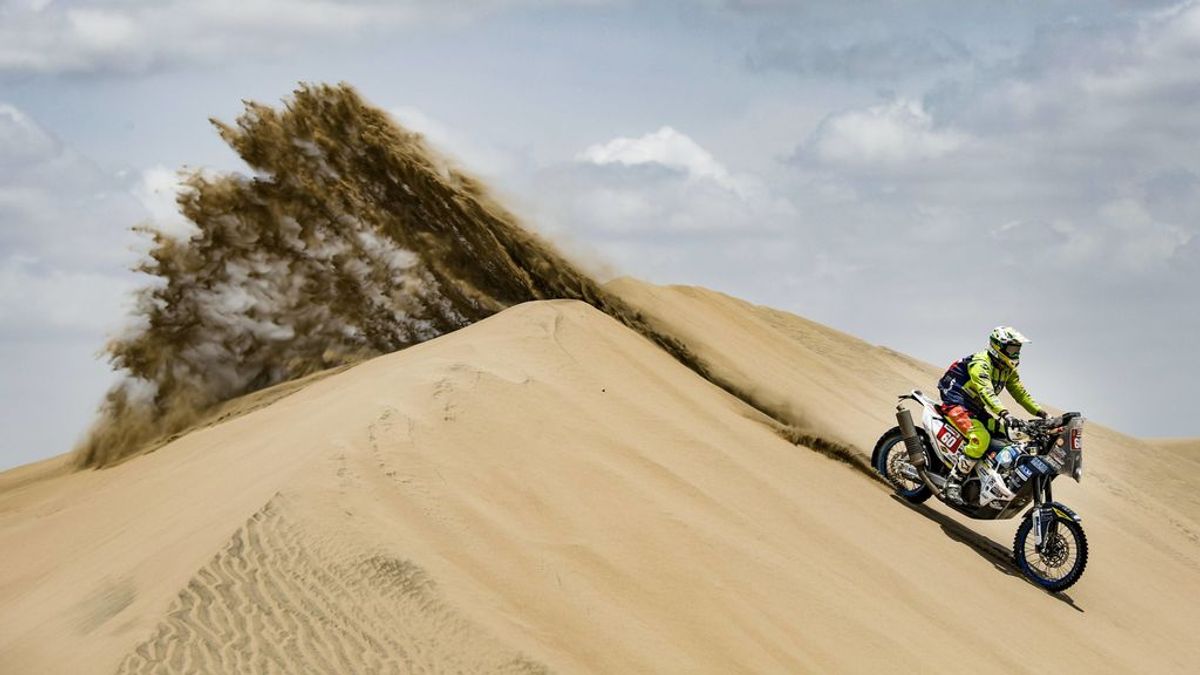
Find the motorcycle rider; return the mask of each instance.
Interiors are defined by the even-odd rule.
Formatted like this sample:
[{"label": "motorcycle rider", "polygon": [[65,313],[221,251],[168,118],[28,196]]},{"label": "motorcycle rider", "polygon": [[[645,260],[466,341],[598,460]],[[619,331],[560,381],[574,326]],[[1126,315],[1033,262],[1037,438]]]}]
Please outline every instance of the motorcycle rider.
[{"label": "motorcycle rider", "polygon": [[937,385],[943,401],[943,413],[968,440],[948,478],[944,490],[946,499],[962,505],[961,491],[962,483],[971,472],[990,444],[1001,444],[993,438],[998,435],[1006,437],[1009,430],[1022,428],[1023,422],[1011,415],[999,398],[1001,392],[1007,390],[1018,404],[1031,414],[1044,419],[1049,415],[1033,398],[1024,387],[1017,372],[1022,345],[1031,341],[1011,326],[998,326],[990,333],[988,349],[963,357],[952,364]]}]

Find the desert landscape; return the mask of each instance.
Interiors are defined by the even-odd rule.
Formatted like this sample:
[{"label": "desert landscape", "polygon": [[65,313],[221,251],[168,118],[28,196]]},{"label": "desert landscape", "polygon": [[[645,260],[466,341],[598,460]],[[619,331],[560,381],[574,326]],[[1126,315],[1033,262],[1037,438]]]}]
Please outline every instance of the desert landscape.
[{"label": "desert landscape", "polygon": [[[1175,498],[1196,490],[1195,472],[1164,483],[1178,490],[1149,497],[1142,479],[1173,466],[1159,448],[1089,424],[1086,479],[1059,497],[1084,515],[1094,554],[1084,582],[1063,596],[1048,595],[1019,576],[1006,551],[1015,522],[965,523],[938,506],[906,507],[862,472],[781,438],[763,414],[699,377],[637,334],[577,300],[524,303],[459,331],[314,382],[261,409],[194,431],[152,453],[101,471],[67,472],[59,459],[0,476],[0,539],[6,552],[0,587],[4,672],[310,671],[511,672],[761,672],[907,670],[1013,672],[1033,661],[1053,669],[1187,671],[1200,653],[1195,639],[1200,556],[1195,505]],[[794,407],[860,449],[887,425],[892,396],[906,387],[928,386],[936,370],[796,317],[697,288],[655,287],[625,279],[616,290],[678,333],[719,371],[758,384],[763,396]],[[943,660],[930,662],[924,649],[932,640]]]},{"label": "desert landscape", "polygon": [[942,369],[797,316],[699,287],[654,285],[628,277],[599,282],[511,217],[474,181],[342,87],[301,89],[287,111],[260,108],[220,133],[248,161],[256,178],[197,176],[179,205],[198,228],[189,240],[160,237],[147,270],[163,280],[145,292],[143,329],[108,348],[131,379],[110,392],[92,432],[73,453],[0,473],[0,673],[160,672],[964,672],[1193,672],[1200,657],[1200,471],[1196,440],[1142,440],[1088,422],[1083,482],[1057,482],[1057,498],[1081,514],[1092,550],[1085,577],[1066,593],[1049,594],[1024,579],[1011,560],[1016,521],[969,522],[935,501],[916,507],[899,500],[867,464],[875,440],[893,424],[896,396],[916,387],[932,393]]}]

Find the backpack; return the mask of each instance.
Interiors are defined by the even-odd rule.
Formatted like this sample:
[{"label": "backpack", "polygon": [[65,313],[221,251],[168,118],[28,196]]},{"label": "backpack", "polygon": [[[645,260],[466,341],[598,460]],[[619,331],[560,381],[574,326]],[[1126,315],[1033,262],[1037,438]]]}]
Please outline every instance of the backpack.
[{"label": "backpack", "polygon": [[961,358],[952,363],[939,381],[937,387],[944,405],[961,405],[970,408],[974,407],[965,393],[963,387],[969,379],[968,365],[974,355],[972,354]]}]

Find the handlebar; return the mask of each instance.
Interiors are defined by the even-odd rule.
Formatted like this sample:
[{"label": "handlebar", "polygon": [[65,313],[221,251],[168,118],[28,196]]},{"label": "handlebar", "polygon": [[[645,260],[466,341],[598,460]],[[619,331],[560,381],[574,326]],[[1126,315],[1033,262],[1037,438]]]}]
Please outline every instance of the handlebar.
[{"label": "handlebar", "polygon": [[1067,412],[1060,416],[1043,419],[1037,418],[1025,421],[1025,426],[1031,428],[1035,428],[1043,430],[1056,429],[1064,426],[1073,419],[1082,416],[1077,412]]}]

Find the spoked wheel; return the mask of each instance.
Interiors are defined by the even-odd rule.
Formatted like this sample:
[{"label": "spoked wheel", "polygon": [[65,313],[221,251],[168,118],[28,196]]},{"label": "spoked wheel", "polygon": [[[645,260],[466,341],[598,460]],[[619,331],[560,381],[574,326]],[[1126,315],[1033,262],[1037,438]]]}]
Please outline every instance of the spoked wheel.
[{"label": "spoked wheel", "polygon": [[1023,520],[1015,536],[1013,551],[1016,565],[1031,581],[1052,592],[1060,592],[1075,584],[1083,574],[1087,561],[1088,550],[1086,537],[1080,523],[1055,512],[1056,525],[1053,535],[1048,536],[1039,552],[1033,533],[1033,521],[1037,514]]},{"label": "spoked wheel", "polygon": [[925,501],[932,495],[932,491],[921,481],[905,475],[901,467],[910,466],[906,448],[898,426],[885,434],[878,442],[873,456],[875,470],[891,484],[898,495],[911,503],[919,504]]}]

